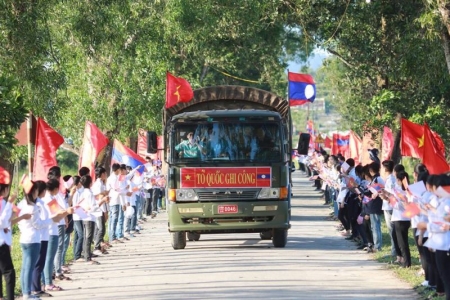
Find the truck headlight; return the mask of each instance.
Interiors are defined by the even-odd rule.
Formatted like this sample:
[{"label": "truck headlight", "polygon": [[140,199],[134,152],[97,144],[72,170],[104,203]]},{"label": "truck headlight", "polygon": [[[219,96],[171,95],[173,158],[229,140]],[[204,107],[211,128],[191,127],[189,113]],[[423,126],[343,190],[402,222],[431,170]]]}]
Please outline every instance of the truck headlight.
[{"label": "truck headlight", "polygon": [[177,189],[176,192],[176,201],[193,201],[198,200],[198,196],[197,195],[193,189]]},{"label": "truck headlight", "polygon": [[262,188],[259,193],[257,198],[260,199],[279,199],[280,197],[280,189],[278,188]]}]

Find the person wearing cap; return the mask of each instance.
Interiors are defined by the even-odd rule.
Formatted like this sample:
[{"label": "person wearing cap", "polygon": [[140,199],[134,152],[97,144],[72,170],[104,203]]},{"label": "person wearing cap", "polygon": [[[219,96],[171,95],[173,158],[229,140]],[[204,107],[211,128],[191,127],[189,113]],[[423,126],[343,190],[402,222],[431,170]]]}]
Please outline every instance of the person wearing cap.
[{"label": "person wearing cap", "polygon": [[10,196],[7,201],[4,199],[9,193],[10,176],[6,170],[0,167],[0,278],[4,276],[6,286],[6,298],[3,297],[3,284],[0,285],[0,299],[14,300],[15,278],[16,275],[11,256],[10,248],[12,244],[11,220],[13,216],[13,209],[12,211],[13,204],[16,198],[15,196]]}]

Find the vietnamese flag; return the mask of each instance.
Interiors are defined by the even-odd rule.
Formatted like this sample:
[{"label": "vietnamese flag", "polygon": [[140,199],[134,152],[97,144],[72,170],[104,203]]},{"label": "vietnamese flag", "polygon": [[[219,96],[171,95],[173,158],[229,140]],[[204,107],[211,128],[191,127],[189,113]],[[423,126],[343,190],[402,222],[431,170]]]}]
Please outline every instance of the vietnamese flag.
[{"label": "vietnamese flag", "polygon": [[405,205],[405,209],[402,215],[407,218],[411,218],[416,216],[420,214],[421,211],[420,208],[417,203],[411,202],[413,203],[406,203]]},{"label": "vietnamese flag", "polygon": [[449,166],[443,154],[440,152],[439,145],[429,127],[427,123],[424,126],[424,138],[423,157],[422,161],[426,166],[430,174],[440,174],[449,171]]},{"label": "vietnamese flag", "polygon": [[93,179],[95,179],[95,162],[99,154],[107,145],[109,141],[103,133],[99,129],[96,125],[89,121],[86,121],[85,127],[82,147],[80,152],[79,165],[79,169],[82,167],[88,167],[90,170],[90,174]]},{"label": "vietnamese flag", "polygon": [[49,208],[51,215],[52,216],[56,215],[58,212],[62,210],[62,209],[59,204],[58,205],[57,199],[53,198],[52,200],[47,203],[47,205]]},{"label": "vietnamese flag", "polygon": [[381,161],[387,160],[390,159],[394,146],[394,139],[392,131],[389,127],[385,126],[384,125],[383,131],[382,142]]},{"label": "vietnamese flag", "polygon": [[423,154],[424,138],[424,133],[423,126],[412,122],[402,118],[401,123],[401,156],[408,156],[417,158],[421,159]]},{"label": "vietnamese flag", "polygon": [[164,107],[169,108],[181,102],[189,102],[194,97],[193,91],[188,81],[182,78],[173,76],[171,73],[167,72],[166,77],[166,103]]},{"label": "vietnamese flag", "polygon": [[37,128],[35,146],[35,152],[33,172],[33,180],[40,180],[47,181],[47,176],[48,170],[52,167],[57,165],[56,156],[56,151],[59,147],[64,142],[64,138],[52,128],[42,119],[38,118],[37,124]]}]

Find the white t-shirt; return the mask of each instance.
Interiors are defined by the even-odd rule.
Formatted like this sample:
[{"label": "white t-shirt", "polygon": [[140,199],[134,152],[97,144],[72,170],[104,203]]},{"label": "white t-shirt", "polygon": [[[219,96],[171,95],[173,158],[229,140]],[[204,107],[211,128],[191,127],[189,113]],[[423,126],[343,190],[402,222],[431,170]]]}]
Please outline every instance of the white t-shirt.
[{"label": "white t-shirt", "polygon": [[39,208],[40,212],[40,218],[43,224],[45,224],[40,230],[41,241],[48,241],[49,239],[49,230],[50,224],[51,226],[53,222],[50,218],[50,211],[47,205],[46,206],[44,202],[41,198],[37,198],[36,204]]},{"label": "white t-shirt", "polygon": [[85,188],[81,196],[82,199],[85,199],[80,204],[81,207],[86,211],[88,215],[87,217],[82,220],[84,221],[91,221],[95,222],[98,216],[101,216],[101,211],[97,204],[95,197],[90,189],[86,188]]},{"label": "white t-shirt", "polygon": [[[56,199],[56,196],[53,196],[47,191],[43,199],[42,198],[43,203],[44,201],[45,207],[48,211],[51,218],[52,216],[50,209],[49,211],[48,203],[54,199]],[[56,223],[52,221],[50,225],[49,226],[49,235],[56,236],[60,235],[59,234],[58,229],[58,223]],[[58,203],[59,205],[59,202]]]},{"label": "white t-shirt", "polygon": [[[73,194],[72,203],[73,207],[74,207],[78,206],[81,199],[81,194],[83,193],[84,189],[84,187],[80,187],[82,188],[76,189],[74,196]],[[73,216],[73,221],[81,221],[81,219],[78,215],[74,213]]]},{"label": "white t-shirt", "polygon": [[[91,190],[94,196],[100,195],[102,192],[106,191],[106,186],[100,178],[98,178],[94,183],[91,188]],[[107,212],[108,210],[107,203],[103,203],[100,207],[101,211],[103,212]],[[100,201],[101,199],[102,198],[101,196],[99,200],[98,198],[97,201]]]},{"label": "white t-shirt", "polygon": [[[384,189],[388,192],[392,194],[394,190],[394,188],[396,184],[396,179],[394,175],[392,174],[391,174],[387,176],[385,180],[385,187]],[[393,210],[393,208],[390,204],[388,200],[384,200],[383,198],[383,201],[382,210],[388,210],[386,211]]]},{"label": "white t-shirt", "polygon": [[[10,220],[12,215],[12,207],[11,203],[10,203],[5,200],[0,198],[0,245],[1,247],[4,243],[10,246],[12,243],[12,233]],[[4,232],[5,228],[7,231],[7,233]]]}]

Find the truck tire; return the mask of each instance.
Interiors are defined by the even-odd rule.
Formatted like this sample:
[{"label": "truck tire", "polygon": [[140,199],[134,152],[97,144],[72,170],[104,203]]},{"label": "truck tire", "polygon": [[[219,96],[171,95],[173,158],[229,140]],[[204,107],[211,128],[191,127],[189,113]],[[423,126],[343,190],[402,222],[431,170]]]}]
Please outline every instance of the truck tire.
[{"label": "truck tire", "polygon": [[194,232],[187,232],[187,239],[190,241],[199,241],[201,234]]},{"label": "truck tire", "polygon": [[182,231],[180,232],[173,232],[171,233],[172,237],[172,246],[174,250],[183,249],[186,247],[186,232]]},{"label": "truck tire", "polygon": [[279,248],[284,248],[287,243],[287,238],[288,234],[287,229],[274,229],[273,231],[273,235],[272,240],[274,247]]},{"label": "truck tire", "polygon": [[260,236],[261,240],[271,240],[272,238],[272,232],[271,230],[269,231],[260,232]]}]

